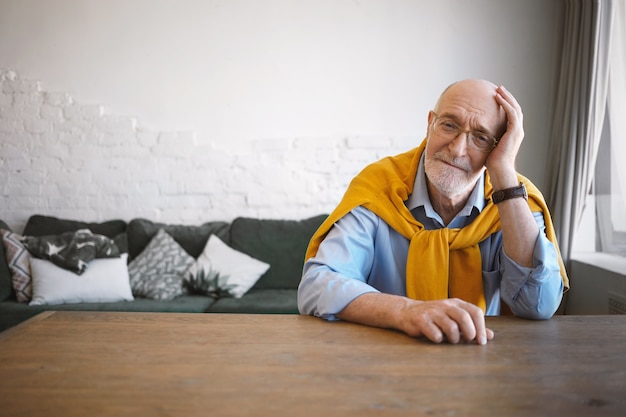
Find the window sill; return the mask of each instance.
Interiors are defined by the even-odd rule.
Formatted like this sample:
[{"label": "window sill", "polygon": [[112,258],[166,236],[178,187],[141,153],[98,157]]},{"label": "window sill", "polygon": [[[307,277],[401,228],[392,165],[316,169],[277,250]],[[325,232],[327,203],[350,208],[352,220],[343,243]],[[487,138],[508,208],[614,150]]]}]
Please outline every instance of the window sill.
[{"label": "window sill", "polygon": [[621,275],[626,276],[626,257],[614,254],[598,252],[587,252],[579,251],[571,255],[571,261],[575,261],[592,266]]}]

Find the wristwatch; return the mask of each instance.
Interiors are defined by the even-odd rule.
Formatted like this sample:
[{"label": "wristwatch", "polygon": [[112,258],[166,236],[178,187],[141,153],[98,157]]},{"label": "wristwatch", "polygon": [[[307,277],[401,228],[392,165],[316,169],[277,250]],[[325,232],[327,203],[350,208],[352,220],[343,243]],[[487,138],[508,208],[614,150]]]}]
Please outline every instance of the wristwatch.
[{"label": "wristwatch", "polygon": [[524,183],[520,182],[519,186],[505,189],[493,192],[492,197],[492,203],[496,204],[509,199],[521,197],[528,201],[528,194]]}]

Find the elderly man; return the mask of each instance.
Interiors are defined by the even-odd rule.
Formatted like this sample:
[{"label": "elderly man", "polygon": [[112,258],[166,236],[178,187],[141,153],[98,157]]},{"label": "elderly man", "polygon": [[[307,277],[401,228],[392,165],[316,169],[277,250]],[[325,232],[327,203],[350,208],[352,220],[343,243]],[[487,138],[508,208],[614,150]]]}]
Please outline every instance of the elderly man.
[{"label": "elderly man", "polygon": [[367,167],[352,181],[341,202],[313,236],[308,249],[298,294],[299,312],[332,320],[346,320],[373,326],[397,329],[417,338],[423,336],[436,343],[468,341],[484,344],[495,336],[485,325],[484,315],[497,315],[506,310],[522,318],[549,319],[559,307],[563,292],[569,284],[555,237],[550,215],[541,193],[529,180],[516,172],[515,161],[524,137],[522,111],[516,99],[503,87],[484,80],[469,79],[454,83],[445,90],[428,116],[427,136],[420,146],[406,153],[386,158]]}]

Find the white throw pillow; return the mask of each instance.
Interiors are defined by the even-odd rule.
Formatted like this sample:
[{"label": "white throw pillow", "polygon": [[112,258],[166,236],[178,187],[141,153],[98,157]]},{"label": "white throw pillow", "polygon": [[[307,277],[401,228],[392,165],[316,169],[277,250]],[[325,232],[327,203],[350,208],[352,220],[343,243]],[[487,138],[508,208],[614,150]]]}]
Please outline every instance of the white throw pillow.
[{"label": "white throw pillow", "polygon": [[59,267],[47,260],[31,257],[30,264],[33,283],[33,297],[29,305],[48,305],[63,304],[131,301],[133,297],[130,286],[127,264],[127,254],[123,253],[119,258],[102,258],[92,260],[84,273],[80,275],[66,269]]},{"label": "white throw pillow", "polygon": [[235,298],[241,298],[259,279],[265,272],[269,269],[270,265],[241,252],[235,250],[228,246],[215,235],[211,235],[203,251],[196,261],[185,274],[184,279],[187,283],[196,282],[197,273],[212,274],[219,277],[219,286],[222,291]]}]

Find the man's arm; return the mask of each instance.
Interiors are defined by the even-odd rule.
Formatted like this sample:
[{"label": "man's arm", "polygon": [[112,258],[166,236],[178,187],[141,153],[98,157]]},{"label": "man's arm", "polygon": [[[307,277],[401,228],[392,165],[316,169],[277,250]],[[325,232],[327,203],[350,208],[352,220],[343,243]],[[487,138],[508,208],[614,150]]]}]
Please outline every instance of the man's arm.
[{"label": "man's arm", "polygon": [[[524,273],[516,273],[517,278],[511,278],[511,271],[506,271],[501,285],[503,297],[516,315],[528,318],[549,318],[555,313],[562,296],[562,284],[558,268],[557,254],[543,235],[540,242],[540,228],[527,201],[522,198],[512,198],[497,204],[500,216],[504,255],[521,267],[528,270],[529,277],[524,280]],[[515,98],[503,87],[498,87],[495,98],[505,111],[507,122],[506,131],[486,161],[486,167],[489,172],[494,191],[519,186],[515,165],[517,155],[524,137],[522,109]],[[551,273],[549,269],[542,268],[543,274],[534,275],[537,271],[536,262],[548,265],[554,265],[557,269]]]},{"label": "man's arm", "polygon": [[[517,155],[524,137],[523,124],[523,114],[520,106],[516,99],[502,86],[497,89],[496,99],[505,111],[507,122],[506,131],[487,159],[486,166],[490,176],[494,191],[515,187],[519,185],[515,164]],[[521,266],[533,267],[533,253],[539,230],[527,201],[522,198],[513,198],[503,201],[497,205],[500,217],[504,251],[513,260]]]}]

